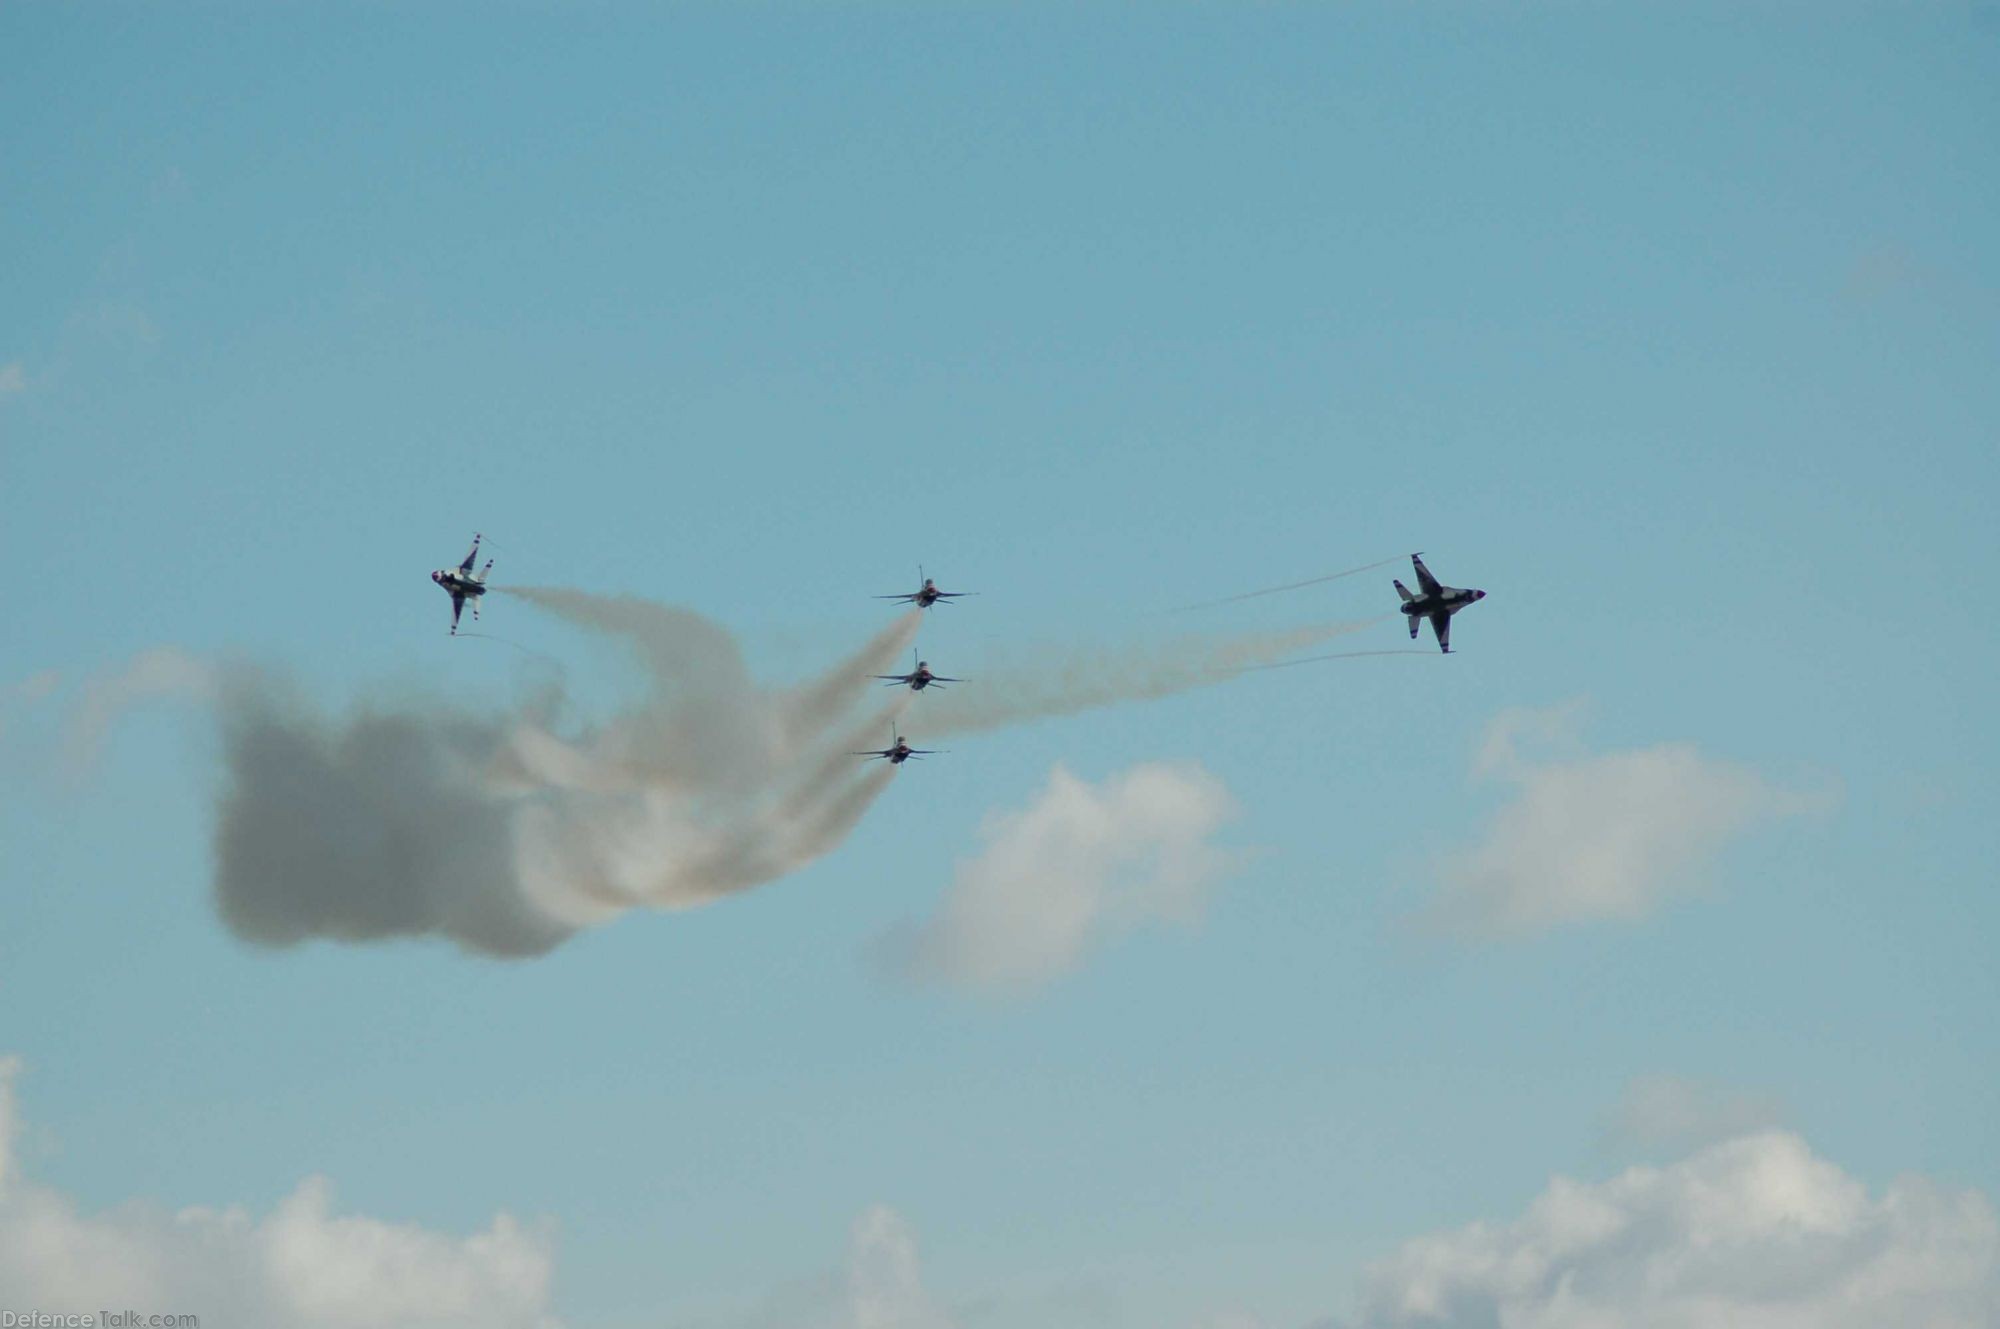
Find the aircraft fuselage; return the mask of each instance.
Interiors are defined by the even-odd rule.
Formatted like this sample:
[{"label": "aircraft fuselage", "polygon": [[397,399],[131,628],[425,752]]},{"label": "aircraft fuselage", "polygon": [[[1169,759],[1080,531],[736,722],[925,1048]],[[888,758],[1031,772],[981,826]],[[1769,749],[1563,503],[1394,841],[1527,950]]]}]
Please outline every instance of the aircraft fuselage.
[{"label": "aircraft fuselage", "polygon": [[484,584],[454,570],[435,570],[431,575],[434,582],[451,594],[474,598],[482,596],[488,588]]},{"label": "aircraft fuselage", "polygon": [[1426,617],[1441,611],[1450,615],[1482,598],[1485,594],[1482,590],[1453,588],[1446,587],[1434,594],[1423,594],[1403,603],[1402,610],[1409,617]]}]

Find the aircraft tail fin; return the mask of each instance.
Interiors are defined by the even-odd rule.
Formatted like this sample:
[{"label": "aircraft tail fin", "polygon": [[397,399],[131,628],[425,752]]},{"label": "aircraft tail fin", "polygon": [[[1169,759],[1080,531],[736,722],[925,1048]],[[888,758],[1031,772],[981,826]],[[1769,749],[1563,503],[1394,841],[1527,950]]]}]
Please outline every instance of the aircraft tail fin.
[{"label": "aircraft tail fin", "polygon": [[1410,636],[1413,641],[1419,634],[1423,620],[1421,616],[1413,614],[1408,616]]},{"label": "aircraft tail fin", "polygon": [[476,579],[482,585],[485,583],[494,563],[493,559],[489,558],[486,563],[477,574]]},{"label": "aircraft tail fin", "polygon": [[1415,598],[1403,583],[1399,580],[1392,579],[1395,587],[1403,601],[1407,602]]}]

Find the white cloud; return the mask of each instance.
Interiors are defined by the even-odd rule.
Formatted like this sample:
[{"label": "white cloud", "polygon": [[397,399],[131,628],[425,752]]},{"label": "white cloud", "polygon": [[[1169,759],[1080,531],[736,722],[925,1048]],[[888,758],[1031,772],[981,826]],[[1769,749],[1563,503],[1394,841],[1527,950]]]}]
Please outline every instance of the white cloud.
[{"label": "white cloud", "polygon": [[915,1233],[906,1220],[889,1208],[878,1204],[865,1211],[856,1221],[850,1238],[848,1268],[848,1323],[851,1329],[951,1329],[951,1322],[923,1287]]},{"label": "white cloud", "polygon": [[28,382],[24,364],[18,360],[0,366],[0,397],[16,394],[25,391]]},{"label": "white cloud", "polygon": [[309,1177],[261,1219],[238,1207],[168,1211],[135,1201],[100,1214],[83,1214],[68,1196],[21,1176],[14,1148],[16,1058],[0,1059],[0,1283],[9,1307],[75,1315],[112,1307],[201,1316],[202,1323],[284,1329],[557,1329],[548,1307],[553,1262],[549,1235],[500,1213],[487,1229],[462,1238],[333,1210],[331,1186],[323,1177]]},{"label": "white cloud", "polygon": [[672,1316],[674,1324],[728,1325],[728,1329],[954,1329],[958,1322],[924,1286],[917,1240],[912,1226],[892,1208],[878,1203],[863,1211],[852,1224],[843,1265],[788,1284],[762,1297],[754,1307],[715,1318]]},{"label": "white cloud", "polygon": [[1623,1329],[1987,1329],[2000,1322],[2000,1224],[1990,1203],[1976,1192],[1950,1192],[1920,1178],[1899,1178],[1878,1197],[1789,1132],[1766,1132],[1721,1143],[1667,1168],[1634,1168],[1598,1185],[1556,1178],[1518,1220],[1472,1226],[1415,1240],[1369,1270],[1357,1329]]},{"label": "white cloud", "polygon": [[887,939],[897,965],[910,974],[974,988],[1019,989],[1042,983],[1074,967],[1090,949],[1117,935],[1156,920],[1195,921],[1213,884],[1233,866],[1237,857],[1209,842],[1236,809],[1223,784],[1196,764],[1142,764],[1093,785],[1057,766],[1045,787],[1026,808],[989,815],[980,831],[986,845],[976,857],[959,863],[951,891],[934,917]]},{"label": "white cloud", "polygon": [[1784,1107],[1773,1097],[1670,1075],[1652,1075],[1631,1079],[1605,1121],[1605,1142],[1615,1147],[1642,1150],[1670,1150],[1676,1153],[1777,1126],[1784,1120]]},{"label": "white cloud", "polygon": [[1699,890],[1706,861],[1728,841],[1760,823],[1806,810],[1813,801],[1775,786],[1747,767],[1704,756],[1688,742],[1588,756],[1577,741],[1579,708],[1573,704],[1552,709],[1505,711],[1491,723],[1475,767],[1477,774],[1513,786],[1514,798],[1497,812],[1478,845],[1444,860],[1444,885],[1431,910],[1432,919],[1449,931],[1482,936],[1530,934],[1576,920],[1637,920],[1667,899]]}]

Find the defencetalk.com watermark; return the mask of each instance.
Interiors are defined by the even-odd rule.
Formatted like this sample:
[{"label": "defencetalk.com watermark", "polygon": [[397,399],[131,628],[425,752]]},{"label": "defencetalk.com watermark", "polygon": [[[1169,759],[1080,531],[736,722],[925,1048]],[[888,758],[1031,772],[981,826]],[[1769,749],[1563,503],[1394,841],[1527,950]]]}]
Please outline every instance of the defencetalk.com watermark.
[{"label": "defencetalk.com watermark", "polygon": [[199,1317],[194,1314],[152,1314],[130,1310],[69,1313],[57,1313],[0,1309],[0,1329],[199,1329]]}]

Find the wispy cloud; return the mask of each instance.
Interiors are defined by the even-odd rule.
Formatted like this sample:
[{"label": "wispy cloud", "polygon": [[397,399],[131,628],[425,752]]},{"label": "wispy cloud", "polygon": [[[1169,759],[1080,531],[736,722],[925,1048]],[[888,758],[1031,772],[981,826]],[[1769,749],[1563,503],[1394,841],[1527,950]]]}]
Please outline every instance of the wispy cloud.
[{"label": "wispy cloud", "polygon": [[1648,1075],[1628,1081],[1618,1101],[1604,1119],[1603,1142],[1612,1149],[1684,1153],[1691,1149],[1778,1126],[1785,1118],[1784,1105],[1773,1096],[1671,1075]]},{"label": "wispy cloud", "polygon": [[142,651],[121,667],[85,680],[71,705],[63,748],[63,767],[72,778],[82,777],[95,764],[110,733],[119,718],[138,705],[159,700],[208,701],[217,696],[220,674],[215,666],[176,647],[162,646]]},{"label": "wispy cloud", "polygon": [[1198,917],[1212,886],[1235,865],[1238,856],[1213,844],[1212,837],[1236,813],[1233,801],[1220,781],[1195,764],[1142,764],[1094,785],[1057,766],[1043,789],[1024,808],[989,815],[981,829],[982,851],[958,866],[951,890],[933,917],[891,933],[879,945],[893,967],[910,976],[974,989],[1019,990],[1043,983],[1076,966],[1089,951],[1134,928],[1155,922],[1188,922]]},{"label": "wispy cloud", "polygon": [[849,1321],[853,1329],[951,1329],[951,1320],[929,1294],[923,1282],[915,1233],[909,1224],[893,1210],[878,1204],[865,1211],[857,1220],[850,1236],[847,1279]]},{"label": "wispy cloud", "polygon": [[61,684],[61,675],[53,669],[39,671],[26,678],[10,684],[0,684],[0,738],[4,738],[21,713],[31,710],[54,694]]},{"label": "wispy cloud", "polygon": [[770,1291],[742,1311],[715,1318],[672,1317],[671,1323],[733,1329],[954,1329],[960,1322],[925,1285],[916,1231],[904,1217],[886,1205],[876,1203],[856,1217],[849,1232],[845,1258],[838,1269],[828,1269]]},{"label": "wispy cloud", "polygon": [[560,1329],[549,1308],[554,1264],[551,1233],[501,1213],[485,1229],[462,1237],[334,1210],[332,1186],[323,1176],[308,1177],[264,1215],[236,1205],[168,1210],[134,1201],[100,1213],[86,1213],[74,1198],[22,1174],[15,1151],[17,1058],[0,1058],[0,1282],[11,1308],[26,1306],[53,1315],[93,1315],[107,1306],[199,1315],[205,1324],[265,1326],[269,1329],[373,1329],[385,1325],[420,1325],[430,1329]]},{"label": "wispy cloud", "polygon": [[1442,862],[1443,887],[1429,909],[1429,921],[1449,933],[1482,937],[1526,935],[1581,920],[1638,920],[1666,901],[1701,889],[1709,860],[1724,845],[1757,825],[1824,805],[1825,800],[1781,788],[1745,766],[1704,755],[1689,742],[1597,754],[1587,753],[1579,740],[1581,708],[1575,703],[1550,709],[1505,711],[1491,723],[1475,765],[1477,775],[1510,788],[1513,796],[1494,816],[1478,843]]}]

